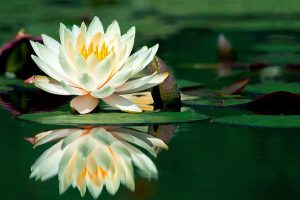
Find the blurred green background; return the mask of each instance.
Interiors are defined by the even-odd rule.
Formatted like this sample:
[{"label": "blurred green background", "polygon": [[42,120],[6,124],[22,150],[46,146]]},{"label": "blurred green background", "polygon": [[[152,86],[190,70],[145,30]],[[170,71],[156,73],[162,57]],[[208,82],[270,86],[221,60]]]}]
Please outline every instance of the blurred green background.
[{"label": "blurred green background", "polygon": [[[135,48],[137,49],[144,45],[160,44],[158,55],[166,61],[175,73],[176,77],[203,83],[209,83],[217,77],[217,71],[200,71],[196,68],[199,64],[216,62],[216,41],[219,34],[224,32],[238,52],[238,62],[266,62],[276,65],[300,62],[300,1],[296,0],[159,0],[16,0],[5,1],[1,0],[0,5],[0,41],[2,45],[22,28],[32,34],[39,35],[43,33],[58,38],[59,21],[67,25],[79,24],[83,21],[89,22],[96,14],[101,19],[106,28],[115,18],[119,23],[123,32],[135,25],[137,29]],[[192,124],[179,125],[169,144],[170,150],[162,152],[155,161],[159,171],[159,181],[137,180],[137,190],[134,194],[122,187],[115,197],[103,192],[99,199],[204,199],[208,200],[219,199],[234,199],[245,200],[262,199],[283,200],[300,198],[300,136],[298,130],[285,130],[232,127],[207,123],[196,123]],[[0,125],[1,129],[0,152],[0,169],[2,173],[0,187],[1,199],[81,199],[78,191],[70,189],[60,197],[58,193],[58,182],[56,178],[43,183],[29,180],[30,166],[34,161],[47,147],[32,150],[32,146],[22,139],[56,127],[16,121],[8,111],[0,107]],[[84,199],[92,199],[88,193]],[[213,114],[221,111],[211,110]]]}]

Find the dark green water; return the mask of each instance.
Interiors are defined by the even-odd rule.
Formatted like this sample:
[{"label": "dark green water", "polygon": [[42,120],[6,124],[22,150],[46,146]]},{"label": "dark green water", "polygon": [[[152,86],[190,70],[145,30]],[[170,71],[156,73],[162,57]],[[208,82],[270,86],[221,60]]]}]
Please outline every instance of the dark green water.
[{"label": "dark green water", "polygon": [[[246,199],[268,199],[273,200],[300,199],[300,139],[299,130],[248,128],[218,125],[206,121],[202,122],[178,125],[168,144],[169,150],[163,150],[154,161],[158,170],[158,180],[149,181],[138,177],[136,181],[136,191],[132,193],[122,185],[115,196],[111,196],[104,190],[99,199],[204,199],[208,200],[221,199]],[[141,29],[135,48],[145,44],[160,43],[159,55],[170,65],[177,78],[182,78],[208,84],[214,81],[217,76],[216,70],[197,70],[197,64],[215,62],[216,38],[220,32],[224,32],[231,41],[238,52],[238,61],[243,62],[266,62],[276,65],[300,62],[300,52],[297,48],[300,44],[300,32],[296,30],[276,31],[256,30],[214,29],[199,27],[180,28],[167,26],[168,18],[164,18],[161,31],[143,30],[148,24],[155,23],[162,20],[149,18],[142,15],[145,21],[139,20],[134,17],[140,15],[142,9],[126,12],[126,6],[120,8],[113,3],[105,3],[104,7],[109,9],[104,13],[123,10],[118,15],[125,24],[127,19],[131,19],[133,24],[127,22],[124,27],[132,26],[136,21]],[[82,199],[77,189],[70,189],[63,195],[59,196],[57,176],[45,182],[35,181],[29,178],[31,166],[41,153],[51,146],[49,144],[33,150],[31,144],[25,141],[24,137],[33,136],[41,132],[58,128],[58,126],[50,126],[16,120],[10,112],[0,107],[0,126],[1,130],[0,151],[1,158],[0,169],[2,173],[0,187],[1,199],[52,199]],[[48,17],[37,10],[29,14],[21,11],[19,16],[15,16],[5,21],[5,12],[0,20],[2,33],[1,40],[2,44],[21,26],[36,34],[45,33],[53,34],[57,37],[57,29],[59,20],[70,24],[81,21],[77,14],[84,15],[90,11],[95,14],[100,10],[85,7],[81,10],[82,4],[78,1],[71,5],[69,1],[43,1],[36,4],[40,9],[44,5],[48,5],[49,9],[45,13],[61,11]],[[28,5],[18,0],[13,3],[4,7],[9,10],[20,10],[24,4],[27,11],[35,2]],[[200,108],[198,112],[205,112],[216,115],[222,114],[223,110]],[[17,96],[14,103],[20,107],[27,97]],[[83,199],[93,199],[88,192]],[[111,15],[104,20],[106,24],[112,17]],[[171,34],[164,29],[172,29]],[[93,0],[87,5],[93,5]]]}]

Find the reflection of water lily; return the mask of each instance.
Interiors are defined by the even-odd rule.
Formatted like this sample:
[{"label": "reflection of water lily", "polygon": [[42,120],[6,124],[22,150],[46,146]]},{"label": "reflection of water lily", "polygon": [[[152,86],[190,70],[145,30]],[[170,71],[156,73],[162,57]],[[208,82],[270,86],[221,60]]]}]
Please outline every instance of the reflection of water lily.
[{"label": "reflection of water lily", "polygon": [[37,56],[33,55],[32,57],[35,62],[49,77],[43,76],[34,76],[26,81],[34,83],[38,87],[50,93],[61,95],[78,95],[71,102],[71,106],[81,114],[90,113],[98,104],[98,99],[102,99],[107,103],[121,110],[129,112],[141,112],[143,108],[140,107],[126,97],[126,95],[142,91],[159,84],[168,76],[168,73],[159,74],[155,73],[135,80],[128,80],[143,69],[150,63],[157,51],[159,45],[156,45],[151,48],[144,47],[129,57],[134,44],[135,28],[131,28],[126,34],[121,35],[118,23],[115,21],[109,25],[105,33],[99,19],[95,17],[88,28],[83,22],[81,27],[74,25],[72,30],[67,29],[62,23],[60,27],[60,43],[48,36],[42,35],[44,44],[31,42]]},{"label": "reflection of water lily", "polygon": [[156,167],[152,161],[147,155],[136,147],[140,147],[146,150],[154,156],[156,156],[155,147],[167,148],[166,144],[161,140],[143,132],[131,129],[119,128],[106,128],[96,127],[98,128],[74,129],[62,129],[41,133],[31,140],[36,146],[55,140],[62,139],[50,148],[39,157],[32,167],[31,177],[38,179],[45,180],[58,174],[60,193],[65,192],[71,185],[78,188],[82,196],[85,194],[87,188],[95,199],[101,194],[103,186],[106,186],[107,191],[111,194],[115,194],[121,183],[125,185],[132,190],[135,190],[133,165],[135,165],[142,176],[148,178],[153,178],[157,177],[157,171]]}]

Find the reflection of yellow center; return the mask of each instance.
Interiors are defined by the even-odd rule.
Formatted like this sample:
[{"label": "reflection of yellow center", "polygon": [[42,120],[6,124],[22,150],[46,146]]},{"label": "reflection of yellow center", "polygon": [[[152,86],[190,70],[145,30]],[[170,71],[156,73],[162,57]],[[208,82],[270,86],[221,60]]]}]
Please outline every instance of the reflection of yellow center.
[{"label": "reflection of yellow center", "polygon": [[105,43],[102,44],[101,48],[99,48],[99,45],[95,45],[95,48],[92,41],[87,49],[86,47],[85,49],[85,45],[84,47],[83,45],[80,51],[81,55],[86,59],[92,54],[96,55],[95,56],[98,60],[100,62],[106,57],[110,54],[109,53],[113,51],[115,49],[111,48],[109,51],[107,44]]},{"label": "reflection of yellow center", "polygon": [[107,175],[107,173],[102,167],[98,166],[95,172],[88,171],[90,170],[86,167],[88,166],[85,166],[82,171],[80,175],[84,178],[84,176],[85,178],[87,174],[88,175],[90,179],[98,178],[100,174],[102,178],[103,178],[104,180]]}]

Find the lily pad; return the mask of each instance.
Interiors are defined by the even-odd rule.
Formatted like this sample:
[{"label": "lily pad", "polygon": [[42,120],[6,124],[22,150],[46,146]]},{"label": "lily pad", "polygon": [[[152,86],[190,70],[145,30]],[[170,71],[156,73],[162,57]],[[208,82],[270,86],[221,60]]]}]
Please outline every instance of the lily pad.
[{"label": "lily pad", "polygon": [[246,92],[258,94],[264,94],[279,91],[284,91],[294,93],[300,93],[300,84],[296,82],[287,82],[277,81],[273,81],[269,80],[271,81],[264,81],[264,82],[260,84],[248,85],[246,88]]},{"label": "lily pad", "polygon": [[204,84],[196,82],[183,79],[178,79],[176,80],[178,87],[181,89],[179,90],[184,90],[188,89],[193,88],[203,87],[204,85]]},{"label": "lily pad", "polygon": [[252,101],[251,99],[196,99],[198,100],[184,101],[184,105],[191,106],[201,106],[218,107],[230,107],[239,106],[248,103]]},{"label": "lily pad", "polygon": [[160,124],[183,123],[188,122],[199,121],[209,119],[209,117],[205,115],[195,112],[187,111],[185,112],[154,112],[133,114],[125,113],[114,112],[100,113],[95,113],[84,115],[74,115],[67,112],[52,112],[31,114],[27,114],[18,116],[19,119],[36,122],[44,124],[63,125],[139,125]]},{"label": "lily pad", "polygon": [[237,126],[255,127],[266,128],[300,128],[300,115],[259,115],[248,114],[244,115],[229,116],[218,118],[213,120],[213,122]]},{"label": "lily pad", "polygon": [[283,53],[290,52],[300,52],[300,48],[299,45],[293,44],[287,44],[289,45],[283,44],[265,44],[259,45],[261,44],[256,44],[253,48],[254,51],[267,52],[285,52]]}]

